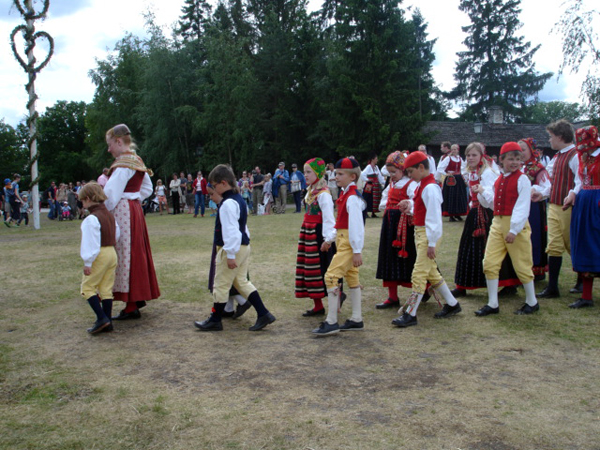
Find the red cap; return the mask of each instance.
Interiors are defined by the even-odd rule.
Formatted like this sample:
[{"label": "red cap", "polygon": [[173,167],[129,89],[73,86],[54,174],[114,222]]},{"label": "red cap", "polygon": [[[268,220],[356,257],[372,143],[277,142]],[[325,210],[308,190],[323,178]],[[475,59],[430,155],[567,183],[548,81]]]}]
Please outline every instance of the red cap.
[{"label": "red cap", "polygon": [[420,163],[428,159],[427,155],[424,153],[420,151],[414,151],[407,156],[404,162],[404,167],[407,168],[415,166]]},{"label": "red cap", "polygon": [[517,142],[514,142],[510,141],[512,142],[507,142],[502,146],[500,151],[500,155],[502,155],[506,153],[515,151],[522,152],[522,148],[521,147]]}]

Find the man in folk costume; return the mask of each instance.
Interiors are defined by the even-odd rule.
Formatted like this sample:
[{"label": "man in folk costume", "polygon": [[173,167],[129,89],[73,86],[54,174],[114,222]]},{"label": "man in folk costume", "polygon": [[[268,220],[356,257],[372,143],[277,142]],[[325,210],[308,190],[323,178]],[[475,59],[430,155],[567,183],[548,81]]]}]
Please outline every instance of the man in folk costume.
[{"label": "man in folk costume", "polygon": [[461,312],[461,306],[454,297],[440,273],[436,261],[436,248],[440,241],[443,229],[441,207],[443,200],[441,190],[434,177],[429,171],[429,163],[426,154],[417,151],[410,154],[405,160],[404,165],[410,177],[419,184],[415,191],[414,200],[403,200],[400,204],[400,210],[404,213],[413,214],[415,240],[417,256],[411,278],[412,292],[404,307],[404,313],[398,318],[393,320],[392,324],[402,328],[417,325],[417,309],[423,298],[428,281],[434,292],[443,297],[446,303],[441,311],[435,314],[434,318],[445,318]]},{"label": "man in folk costume", "polygon": [[572,255],[573,268],[582,277],[582,297],[568,307],[576,309],[593,306],[592,291],[594,277],[600,276],[600,260],[598,256],[600,252],[600,144],[597,127],[589,126],[576,131],[576,149],[579,161],[579,176],[582,181],[582,189],[575,195],[569,195],[565,202],[565,207],[573,206],[570,232],[572,247]]},{"label": "man in folk costume", "polygon": [[[574,136],[572,125],[563,119],[546,126],[551,148],[557,152],[546,169],[551,180],[552,184],[549,200],[548,219],[548,242],[547,249],[549,270],[548,275],[548,286],[541,292],[536,295],[541,298],[554,298],[559,297],[558,281],[562,264],[562,256],[565,251],[571,254],[570,236],[571,208],[562,209],[566,199],[571,193],[575,195],[581,188],[581,181],[578,174],[579,162],[573,142]],[[532,195],[532,201],[539,201],[542,197],[542,193],[537,192]],[[576,286],[571,291],[580,292],[580,286]]]},{"label": "man in folk costume", "polygon": [[135,152],[129,129],[124,123],[110,129],[106,135],[108,150],[115,158],[109,172],[109,179],[104,189],[107,199],[104,206],[113,213],[121,231],[121,235],[115,247],[118,257],[118,262],[114,287],[114,299],[124,301],[127,305],[114,320],[137,319],[141,317],[139,309],[144,306],[146,301],[158,298],[160,293],[153,262],[149,239],[141,202],[152,194],[151,170],[145,166],[143,161]]}]

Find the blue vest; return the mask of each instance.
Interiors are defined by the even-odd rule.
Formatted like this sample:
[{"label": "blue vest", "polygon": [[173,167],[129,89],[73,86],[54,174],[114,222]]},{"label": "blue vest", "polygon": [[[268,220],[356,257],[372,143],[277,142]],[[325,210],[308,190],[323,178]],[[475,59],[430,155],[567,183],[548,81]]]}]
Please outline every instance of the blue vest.
[{"label": "blue vest", "polygon": [[[223,199],[221,205],[228,199],[234,200],[238,203],[240,210],[240,216],[238,220],[239,225],[239,229],[242,234],[242,238],[241,245],[249,245],[250,241],[248,236],[245,231],[247,222],[247,206],[241,195],[232,190],[228,190],[222,194]],[[220,207],[217,212],[214,237],[214,241],[217,246],[224,246],[224,243],[222,233],[222,227],[220,219]]]}]

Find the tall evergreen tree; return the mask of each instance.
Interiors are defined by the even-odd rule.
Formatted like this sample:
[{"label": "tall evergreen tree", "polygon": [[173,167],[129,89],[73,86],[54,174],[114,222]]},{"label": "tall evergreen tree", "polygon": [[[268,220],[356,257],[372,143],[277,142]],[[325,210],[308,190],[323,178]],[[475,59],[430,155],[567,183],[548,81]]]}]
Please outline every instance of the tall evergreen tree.
[{"label": "tall evergreen tree", "polygon": [[541,45],[533,47],[517,34],[522,25],[518,17],[521,11],[520,0],[461,0],[459,9],[467,13],[471,21],[470,25],[461,28],[468,35],[463,42],[468,50],[457,53],[459,59],[456,65],[454,77],[458,85],[450,92],[449,98],[462,102],[464,109],[462,116],[466,119],[486,120],[488,108],[492,106],[502,106],[506,120],[519,120],[524,107],[536,97],[552,73],[539,74],[536,70],[532,58]]},{"label": "tall evergreen tree", "polygon": [[184,0],[184,4],[181,9],[181,14],[178,25],[177,33],[186,41],[199,41],[203,34],[206,26],[210,20],[212,7],[207,0]]}]

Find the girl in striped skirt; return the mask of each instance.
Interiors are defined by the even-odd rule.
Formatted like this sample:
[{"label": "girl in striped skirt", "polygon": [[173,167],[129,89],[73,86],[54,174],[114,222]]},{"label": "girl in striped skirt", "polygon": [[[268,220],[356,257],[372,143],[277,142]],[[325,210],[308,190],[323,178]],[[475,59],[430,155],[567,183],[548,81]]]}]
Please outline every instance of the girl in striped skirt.
[{"label": "girl in striped skirt", "polygon": [[307,192],[305,198],[306,211],[300,231],[298,245],[295,286],[295,298],[311,298],[314,303],[313,308],[306,311],[303,316],[325,315],[325,311],[322,300],[328,294],[323,277],[335,252],[335,244],[328,249],[324,245],[325,241],[335,241],[335,221],[333,200],[324,177],[326,166],[325,162],[320,158],[312,158],[304,164],[304,173],[307,185]]}]

